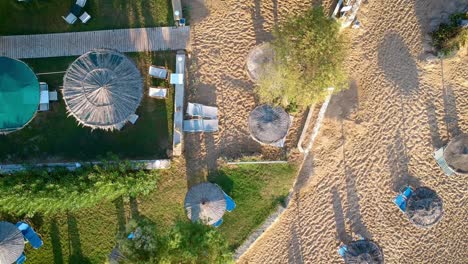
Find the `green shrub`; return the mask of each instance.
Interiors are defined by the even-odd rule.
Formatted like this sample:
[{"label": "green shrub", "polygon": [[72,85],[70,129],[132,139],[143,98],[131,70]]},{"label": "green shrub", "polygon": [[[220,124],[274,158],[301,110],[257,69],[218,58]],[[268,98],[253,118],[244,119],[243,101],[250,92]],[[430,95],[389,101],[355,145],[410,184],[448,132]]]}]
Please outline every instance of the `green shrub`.
[{"label": "green shrub", "polygon": [[450,21],[448,24],[442,23],[437,30],[431,33],[432,41],[433,45],[438,53],[443,56],[447,56],[459,50],[463,46],[467,43],[468,39],[468,28],[464,28],[460,25],[460,21],[468,18],[468,13],[458,13],[450,15]]},{"label": "green shrub", "polygon": [[316,7],[298,16],[290,17],[273,31],[274,39],[272,43],[276,55],[275,64],[265,69],[263,74],[260,78],[257,92],[261,101],[265,103],[280,105],[287,107],[291,104],[303,107],[308,106],[315,102],[323,100],[326,95],[327,88],[335,87],[336,92],[346,87],[347,78],[342,66],[346,54],[347,44],[343,35],[339,33],[340,25],[333,19],[326,16],[321,7]]},{"label": "green shrub", "polygon": [[85,167],[72,172],[65,169],[60,169],[51,171],[43,170],[32,170],[20,172],[10,175],[0,176],[0,211],[10,214],[19,216],[24,214],[31,216],[36,213],[42,213],[46,214],[59,212],[70,211],[95,205],[102,201],[111,201],[121,196],[135,196],[139,194],[146,194],[155,189],[159,175],[156,171],[131,170],[130,164],[123,162],[107,162],[100,165],[96,165],[92,167]]},{"label": "green shrub", "polygon": [[[125,258],[124,263],[157,263],[157,258],[159,247],[159,241],[158,232],[156,224],[145,218],[139,218],[136,220],[134,219],[130,220],[126,227],[126,233],[119,234],[118,239],[119,250]],[[128,239],[128,234],[132,233],[133,232],[134,236],[132,239]]]}]

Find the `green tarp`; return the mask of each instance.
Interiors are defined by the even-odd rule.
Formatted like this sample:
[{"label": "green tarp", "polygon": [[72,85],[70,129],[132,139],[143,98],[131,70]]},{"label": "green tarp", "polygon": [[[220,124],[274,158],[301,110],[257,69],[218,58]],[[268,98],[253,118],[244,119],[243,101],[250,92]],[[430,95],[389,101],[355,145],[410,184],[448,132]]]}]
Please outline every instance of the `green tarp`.
[{"label": "green tarp", "polygon": [[5,133],[20,129],[32,119],[37,110],[39,104],[40,92],[39,83],[37,78],[31,69],[24,63],[18,60],[5,57],[0,57],[0,133]]}]

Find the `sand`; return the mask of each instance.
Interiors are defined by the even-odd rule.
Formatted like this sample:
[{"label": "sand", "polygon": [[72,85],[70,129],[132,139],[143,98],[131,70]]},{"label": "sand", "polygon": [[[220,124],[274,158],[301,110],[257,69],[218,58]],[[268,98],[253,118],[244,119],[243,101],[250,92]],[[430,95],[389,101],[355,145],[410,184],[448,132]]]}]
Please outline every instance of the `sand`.
[{"label": "sand", "polygon": [[[301,177],[306,178],[283,215],[240,259],[239,263],[343,263],[336,251],[339,245],[361,235],[374,241],[382,248],[387,263],[466,263],[468,256],[466,249],[468,231],[466,227],[468,216],[467,194],[468,178],[459,176],[446,178],[432,156],[434,150],[443,146],[453,137],[468,130],[468,57],[463,54],[442,62],[436,61],[425,51],[430,51],[426,34],[435,20],[443,20],[438,14],[455,10],[465,0],[443,1],[370,0],[364,2],[358,15],[362,28],[349,32],[353,45],[347,66],[350,76],[352,89],[334,96],[322,128]],[[195,22],[192,26],[191,82],[188,93],[190,101],[219,106],[220,130],[218,134],[188,135],[185,148],[189,183],[201,180],[193,176],[202,171],[216,168],[218,156],[232,158],[251,154],[276,155],[277,151],[261,146],[249,137],[247,125],[248,114],[257,104],[253,91],[253,85],[245,71],[245,58],[252,47],[272,37],[269,33],[273,24],[287,14],[301,11],[311,2],[295,0],[278,1],[274,0],[254,1],[241,0],[209,1],[191,1]],[[426,186],[436,191],[443,201],[444,215],[440,222],[428,229],[421,229],[411,224],[392,202],[399,188],[410,183],[413,187]],[[287,142],[288,151],[293,151],[304,118],[301,114],[295,121]]]}]

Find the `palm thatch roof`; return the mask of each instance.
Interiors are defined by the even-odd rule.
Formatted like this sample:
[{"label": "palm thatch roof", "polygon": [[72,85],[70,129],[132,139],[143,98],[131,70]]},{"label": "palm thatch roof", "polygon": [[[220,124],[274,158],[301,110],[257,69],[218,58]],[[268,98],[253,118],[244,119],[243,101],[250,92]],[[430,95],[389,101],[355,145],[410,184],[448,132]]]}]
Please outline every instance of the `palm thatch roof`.
[{"label": "palm thatch roof", "polygon": [[444,150],[444,158],[448,164],[456,173],[461,174],[468,174],[468,134],[462,134],[452,139]]},{"label": "palm thatch roof", "polygon": [[96,129],[111,130],[120,130],[128,120],[129,116],[134,114],[140,103],[143,95],[143,83],[140,73],[134,63],[124,55],[116,51],[107,49],[97,49],[88,52],[81,56],[70,65],[64,77],[63,88],[63,95],[69,115],[74,116],[80,124]]},{"label": "palm thatch roof", "polygon": [[290,126],[290,118],[286,111],[279,107],[274,107],[267,105],[262,105],[255,108],[250,114],[248,122],[249,124],[249,130],[252,138],[261,143],[268,144],[272,144],[277,142],[281,140],[286,136]]},{"label": "palm thatch roof", "polygon": [[377,244],[372,241],[368,240],[356,240],[358,241],[353,241],[347,245],[347,250],[344,257],[345,263],[350,264],[379,264],[384,263],[384,258],[383,253],[381,249]]},{"label": "palm thatch roof", "polygon": [[206,183],[201,183],[190,188],[185,197],[184,206],[187,212],[188,218],[195,222],[199,220],[204,224],[211,225],[217,222],[224,215],[226,208],[226,201],[222,189],[218,185],[208,182],[204,182]]},{"label": "palm thatch roof", "polygon": [[436,192],[426,187],[420,187],[415,189],[410,198],[408,199],[406,212],[411,222],[417,226],[422,227],[429,227],[435,224],[442,218],[443,214],[442,200],[436,193]]},{"label": "palm thatch roof", "polygon": [[11,223],[7,222],[0,222],[0,263],[14,263],[23,252],[24,250],[24,238],[20,230],[16,226]]},{"label": "palm thatch roof", "polygon": [[257,82],[260,78],[265,68],[272,64],[273,64],[275,56],[275,51],[270,43],[264,43],[254,47],[249,53],[247,57],[246,66],[247,72],[252,81]]}]

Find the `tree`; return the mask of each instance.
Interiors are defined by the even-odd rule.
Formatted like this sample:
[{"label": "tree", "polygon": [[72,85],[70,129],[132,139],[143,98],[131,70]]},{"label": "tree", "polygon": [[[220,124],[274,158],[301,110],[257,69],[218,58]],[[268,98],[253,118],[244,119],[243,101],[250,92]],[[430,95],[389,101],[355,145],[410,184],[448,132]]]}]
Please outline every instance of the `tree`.
[{"label": "tree", "polygon": [[[130,220],[126,227],[126,232],[118,234],[118,241],[119,249],[123,256],[125,256],[124,263],[138,263],[142,264],[146,263],[150,264],[154,263],[158,263],[157,259],[159,251],[160,241],[161,239],[158,235],[156,224],[145,218],[139,217],[141,218]],[[129,239],[127,235],[133,232],[133,238]]]},{"label": "tree", "polygon": [[257,87],[257,93],[262,102],[286,107],[291,104],[302,106],[307,106],[324,98],[328,87],[335,87],[335,92],[345,88],[347,78],[342,65],[345,58],[347,43],[340,32],[340,25],[333,19],[326,16],[320,6],[312,9],[301,15],[290,17],[273,30],[274,39],[272,43],[275,53],[275,63],[266,67]]}]

